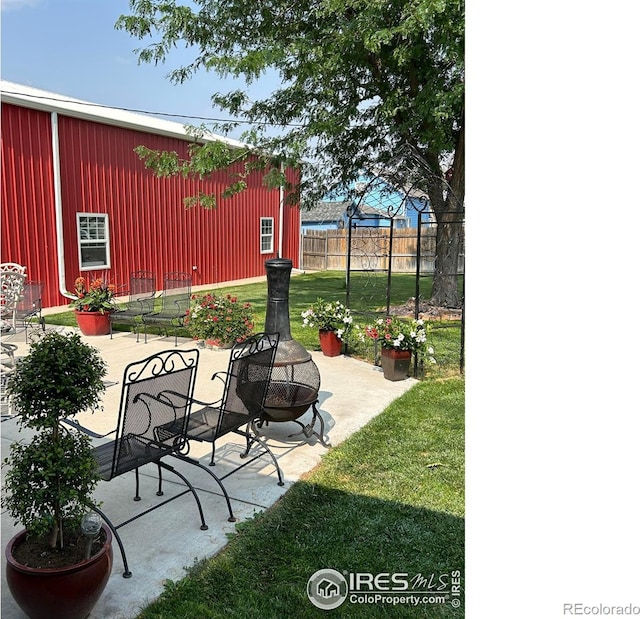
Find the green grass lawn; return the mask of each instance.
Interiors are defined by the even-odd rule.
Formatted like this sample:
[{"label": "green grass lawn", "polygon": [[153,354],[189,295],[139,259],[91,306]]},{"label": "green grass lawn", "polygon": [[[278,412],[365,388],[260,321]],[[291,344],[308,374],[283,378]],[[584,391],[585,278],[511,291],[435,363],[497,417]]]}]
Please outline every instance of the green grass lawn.
[{"label": "green grass lawn", "polygon": [[[303,327],[301,315],[318,297],[346,302],[346,286],[345,273],[337,271],[324,271],[291,276],[289,299],[291,333],[294,338],[309,350],[319,350],[318,331]],[[429,377],[458,371],[460,356],[460,321],[432,322],[430,342],[435,351],[435,357],[438,363],[436,367],[427,367]],[[354,273],[352,279],[350,304],[357,322],[361,311],[370,317],[362,316],[362,324],[370,320],[373,312],[384,312],[386,308],[386,275],[373,278],[361,273]],[[254,283],[218,288],[213,291],[217,294],[232,294],[244,302],[249,302],[253,305],[257,319],[256,330],[263,330],[267,303],[267,282]],[[415,294],[415,277],[410,274],[393,274],[391,286],[391,305],[402,305]],[[46,323],[76,327],[75,317],[72,311],[46,316]],[[373,362],[373,346],[359,345],[349,349],[349,353],[360,358]],[[432,277],[421,278],[421,295],[426,299],[430,295]],[[115,322],[114,330],[131,330],[131,325],[119,325]],[[183,329],[178,334],[188,338],[188,332]],[[157,334],[159,330],[149,327],[149,333]]]},{"label": "green grass lawn", "polygon": [[456,608],[451,602],[411,606],[404,604],[357,604],[348,599],[330,615],[343,618],[421,617],[443,619],[464,617],[464,379],[458,378],[422,381],[338,447],[331,449],[316,469],[294,484],[280,501],[252,519],[239,524],[227,547],[215,557],[198,563],[180,582],[169,582],[163,595],[139,614],[139,619],[199,619],[264,617],[268,619],[325,617],[328,611],[318,609],[307,599],[306,588],[309,577],[319,569],[332,568],[342,573],[405,573],[410,583],[421,580],[420,590],[436,591],[442,581],[448,590],[452,573],[458,571],[462,574],[461,605]]}]

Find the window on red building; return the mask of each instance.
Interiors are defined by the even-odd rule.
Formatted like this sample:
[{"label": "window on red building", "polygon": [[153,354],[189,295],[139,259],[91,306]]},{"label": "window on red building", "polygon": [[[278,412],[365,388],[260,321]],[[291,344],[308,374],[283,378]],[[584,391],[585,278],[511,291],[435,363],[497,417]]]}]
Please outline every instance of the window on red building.
[{"label": "window on red building", "polygon": [[109,235],[108,216],[105,214],[89,214],[77,213],[77,223],[79,256],[80,270],[86,270],[110,268],[110,256]]},{"label": "window on red building", "polygon": [[274,245],[274,219],[270,217],[268,218],[260,218],[261,232],[260,243],[261,253],[272,253]]}]

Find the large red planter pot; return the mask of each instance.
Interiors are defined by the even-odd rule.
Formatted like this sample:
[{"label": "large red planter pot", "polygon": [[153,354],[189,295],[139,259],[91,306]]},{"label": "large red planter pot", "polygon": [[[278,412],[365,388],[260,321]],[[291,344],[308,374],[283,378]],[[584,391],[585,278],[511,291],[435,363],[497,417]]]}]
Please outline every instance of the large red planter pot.
[{"label": "large red planter pot", "polygon": [[319,338],[321,350],[325,356],[332,357],[340,355],[342,350],[342,340],[338,338],[335,332],[330,330],[319,330]]},{"label": "large red planter pot", "polygon": [[83,312],[74,310],[77,322],[80,329],[83,334],[89,336],[93,336],[106,335],[110,333],[110,313],[108,312],[103,313],[99,312]]},{"label": "large red planter pot", "polygon": [[400,351],[392,349],[383,349],[381,353],[381,364],[384,376],[387,380],[395,381],[407,379],[411,360],[411,351]]},{"label": "large red planter pot", "polygon": [[23,566],[13,558],[12,549],[22,541],[26,535],[26,531],[20,532],[10,540],[5,550],[6,562],[6,576],[9,589],[17,604],[30,619],[85,619],[90,613],[103,591],[109,579],[113,562],[112,537],[111,531],[103,525],[103,530],[106,535],[106,542],[100,551],[88,560],[66,568],[50,569],[39,569]]}]

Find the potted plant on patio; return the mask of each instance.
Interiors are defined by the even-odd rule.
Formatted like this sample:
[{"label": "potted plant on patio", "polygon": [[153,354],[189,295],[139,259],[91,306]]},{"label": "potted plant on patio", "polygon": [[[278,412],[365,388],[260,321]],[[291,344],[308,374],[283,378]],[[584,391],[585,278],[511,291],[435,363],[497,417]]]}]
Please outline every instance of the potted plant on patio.
[{"label": "potted plant on patio", "polygon": [[70,304],[74,311],[78,325],[83,334],[89,336],[110,334],[110,316],[117,308],[115,300],[115,285],[106,283],[101,277],[89,282],[85,277],[79,276],[74,283],[74,293],[77,298]]},{"label": "potted plant on patio", "polygon": [[303,327],[317,328],[319,332],[320,347],[324,355],[331,357],[337,356],[341,353],[343,341],[351,329],[353,321],[350,310],[339,301],[326,301],[319,297],[306,311],[302,312]]},{"label": "potted plant on patio", "polygon": [[247,302],[242,302],[235,296],[229,294],[222,296],[217,296],[211,292],[200,295],[193,295],[191,304],[184,322],[189,332],[194,339],[201,340],[209,347],[229,348],[235,344],[242,342],[253,333],[255,325],[255,315],[251,304]]},{"label": "potted plant on patio", "polygon": [[377,319],[374,324],[365,326],[365,335],[379,342],[381,346],[381,364],[385,378],[394,381],[406,379],[408,375],[412,354],[427,351],[432,354],[433,350],[427,347],[427,335],[429,327],[422,319],[407,320],[393,316]]},{"label": "potted plant on patio", "polygon": [[31,346],[29,354],[19,361],[7,384],[7,394],[11,397],[21,431],[29,430],[30,439],[13,443],[2,465],[7,467],[3,503],[11,517],[26,528],[10,540],[5,551],[7,561],[6,574],[9,588],[18,605],[31,619],[82,619],[88,615],[108,582],[112,564],[111,532],[104,526],[94,529],[95,539],[83,536],[82,527],[96,514],[91,511],[92,493],[99,479],[97,465],[92,455],[89,437],[64,425],[61,421],[84,410],[100,408],[107,366],[96,349],[84,343],[78,333],[66,334],[49,331]]}]

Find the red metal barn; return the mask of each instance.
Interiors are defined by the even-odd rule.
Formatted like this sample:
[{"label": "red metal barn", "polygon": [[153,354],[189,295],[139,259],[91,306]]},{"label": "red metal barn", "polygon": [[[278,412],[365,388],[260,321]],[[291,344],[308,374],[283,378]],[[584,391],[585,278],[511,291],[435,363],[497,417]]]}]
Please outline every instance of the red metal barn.
[{"label": "red metal barn", "polygon": [[[260,172],[249,176],[247,190],[232,198],[220,197],[230,178],[225,171],[200,181],[179,177],[160,179],[145,168],[133,149],[140,145],[187,155],[188,139],[181,124],[107,108],[2,81],[1,261],[26,264],[28,279],[45,282],[43,307],[66,305],[69,301],[62,293],[73,290],[73,283],[78,274],[104,276],[109,282],[125,288],[131,271],[150,270],[156,273],[158,290],[162,288],[163,273],[174,271],[192,272],[194,288],[265,275],[264,261],[279,254],[299,266],[300,209],[284,206],[282,191],[264,188]],[[185,208],[183,198],[201,193],[215,193],[218,205],[217,209]],[[295,180],[298,171],[287,170],[288,180]]]}]

